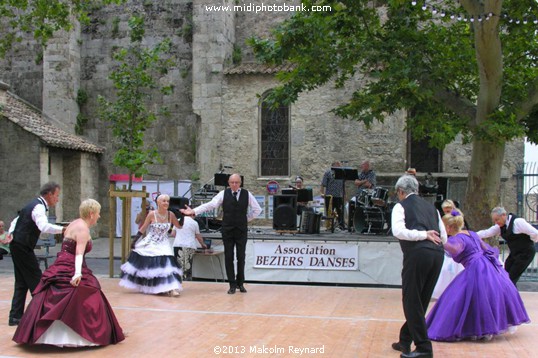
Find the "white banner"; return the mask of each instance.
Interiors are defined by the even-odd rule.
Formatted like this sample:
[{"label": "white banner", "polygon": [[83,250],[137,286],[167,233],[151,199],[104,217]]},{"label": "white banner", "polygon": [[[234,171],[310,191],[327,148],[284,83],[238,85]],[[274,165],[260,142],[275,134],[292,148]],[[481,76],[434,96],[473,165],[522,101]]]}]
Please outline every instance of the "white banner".
[{"label": "white banner", "polygon": [[358,270],[358,244],[338,243],[331,244],[323,243],[291,242],[261,242],[253,241],[254,255],[254,268],[261,268],[309,269],[326,270]]}]

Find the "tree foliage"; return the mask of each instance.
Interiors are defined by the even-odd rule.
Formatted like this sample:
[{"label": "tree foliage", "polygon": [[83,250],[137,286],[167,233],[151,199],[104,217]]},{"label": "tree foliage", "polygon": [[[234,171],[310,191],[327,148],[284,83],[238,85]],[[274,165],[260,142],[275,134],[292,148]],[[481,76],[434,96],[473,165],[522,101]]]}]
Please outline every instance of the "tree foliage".
[{"label": "tree foliage", "polygon": [[172,86],[159,84],[159,80],[174,63],[166,54],[171,50],[171,43],[168,38],[151,48],[146,48],[142,43],[144,36],[144,22],[142,17],[134,16],[128,21],[131,29],[131,45],[127,48],[118,49],[112,57],[119,63],[109,77],[114,84],[116,97],[115,101],[110,101],[102,96],[98,97],[101,119],[110,123],[118,147],[113,160],[114,165],[125,168],[129,171],[129,191],[131,187],[132,175],[139,176],[149,173],[146,166],[160,161],[160,157],[156,147],[146,145],[144,141],[144,134],[147,128],[157,119],[158,115],[168,115],[167,109],[162,107],[152,111],[152,95],[156,90],[166,95],[171,94],[173,90]]},{"label": "tree foliage", "polygon": [[498,205],[500,178],[505,142],[524,136],[538,144],[538,44],[534,20],[538,18],[538,3],[534,0],[492,0],[430,1],[418,0],[414,7],[409,0],[368,1],[364,0],[306,0],[302,2],[308,9],[313,5],[330,5],[332,10],[321,12],[308,11],[296,13],[273,31],[271,38],[253,38],[248,40],[259,60],[271,64],[290,62],[296,65],[292,71],[278,74],[281,83],[268,99],[272,104],[294,102],[300,93],[334,81],[337,87],[360,80],[366,83],[354,92],[351,99],[333,110],[339,116],[364,122],[368,127],[375,121],[383,122],[387,115],[405,108],[414,115],[407,117],[407,126],[415,139],[429,138],[431,145],[441,149],[461,134],[466,142],[473,142],[473,155],[467,189],[468,209],[477,209],[472,213],[486,220],[492,205]]},{"label": "tree foliage", "polygon": [[125,0],[0,0],[0,39],[0,57],[4,57],[7,51],[12,47],[13,43],[22,41],[22,33],[33,33],[34,38],[44,46],[53,35],[55,31],[62,30],[68,30],[72,28],[75,18],[85,24],[88,20],[88,13],[101,6],[113,3],[120,3]]}]

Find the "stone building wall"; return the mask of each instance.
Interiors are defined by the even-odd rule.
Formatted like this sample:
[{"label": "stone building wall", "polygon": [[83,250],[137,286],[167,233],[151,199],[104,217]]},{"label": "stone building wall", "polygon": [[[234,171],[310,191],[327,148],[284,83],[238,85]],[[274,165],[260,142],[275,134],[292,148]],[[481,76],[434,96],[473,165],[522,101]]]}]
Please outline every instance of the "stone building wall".
[{"label": "stone building wall", "polygon": [[193,56],[193,68],[192,107],[195,114],[199,117],[198,128],[198,135],[196,156],[200,178],[203,181],[210,177],[223,165],[228,164],[222,161],[221,152],[227,144],[222,141],[221,134],[222,130],[228,125],[222,119],[223,102],[222,97],[223,93],[224,67],[231,65],[231,56],[235,39],[235,13],[231,11],[208,11],[206,6],[217,5],[233,5],[235,1],[229,0],[220,1],[216,0],[193,0],[193,17],[194,27],[192,52]]},{"label": "stone building wall", "polygon": [[17,211],[38,193],[41,185],[39,167],[40,169],[40,145],[38,139],[24,130],[19,126],[8,120],[0,115],[0,153],[7,155],[0,155],[0,186],[2,189],[3,195],[0,201],[0,218],[8,225],[13,218],[17,215]]},{"label": "stone building wall", "polygon": [[262,75],[228,75],[224,98],[223,122],[228,123],[222,132],[222,142],[234,144],[222,147],[221,154],[223,162],[235,164],[233,169],[245,174],[246,185],[258,183],[260,187],[264,187],[268,180],[278,180],[287,185],[294,176],[300,174],[304,178],[306,186],[319,186],[323,173],[334,160],[347,161],[348,166],[357,167],[364,160],[369,159],[378,172],[404,171],[405,166],[405,132],[402,112],[367,131],[364,124],[352,120],[339,118],[329,111],[351,95],[349,89],[335,90],[330,85],[300,95],[298,101],[290,106],[291,149],[290,176],[282,178],[260,177],[259,172],[260,149],[258,145],[260,133],[260,122],[259,97],[278,84],[272,76]]},{"label": "stone building wall", "polygon": [[[242,61],[250,62],[254,60],[253,50],[244,42],[251,37],[270,37],[272,26],[290,17],[294,13],[289,11],[271,11],[273,12],[264,11],[256,13],[248,6],[254,4],[259,5],[263,4],[268,5],[268,1],[256,0],[241,0],[234,3],[240,6],[236,12],[235,31],[236,35],[234,44],[241,49]],[[282,5],[298,5],[302,2],[299,0],[272,0],[269,4]]]},{"label": "stone building wall", "polygon": [[26,34],[22,35],[24,39],[21,43],[16,43],[11,51],[6,54],[5,58],[0,58],[0,80],[9,85],[11,91],[38,108],[42,108],[43,78],[43,50],[41,45],[37,44],[30,34]]},{"label": "stone building wall", "polygon": [[[101,95],[109,100],[113,100],[113,84],[108,78],[115,65],[112,56],[113,51],[120,47],[127,47],[129,43],[129,29],[127,21],[134,12],[144,16],[146,28],[144,43],[149,46],[153,46],[166,38],[170,38],[173,44],[172,57],[176,64],[160,81],[162,84],[171,83],[174,87],[174,93],[166,97],[155,90],[152,94],[152,102],[149,108],[156,109],[165,105],[170,113],[170,117],[160,117],[146,132],[147,143],[156,144],[164,163],[150,166],[149,171],[160,178],[167,179],[182,179],[189,178],[192,172],[196,170],[195,160],[196,116],[193,115],[191,102],[192,53],[190,36],[192,5],[190,1],[180,0],[160,1],[162,2],[130,1],[123,6],[111,6],[92,14],[92,24],[82,28],[81,62],[82,66],[81,87],[88,95],[88,101],[81,111],[90,119],[84,130],[84,135],[93,141],[107,146],[107,150],[101,161],[102,170],[110,174],[123,171],[111,165],[114,149],[114,141],[106,124],[98,119],[97,95]],[[100,184],[104,189],[105,194],[109,185]]]},{"label": "stone building wall", "polygon": [[60,31],[56,33],[54,38],[50,40],[44,51],[43,60],[43,112],[53,120],[54,125],[69,133],[75,133],[75,128],[77,117],[79,110],[76,101],[78,91],[80,87],[80,47],[81,43],[80,32],[80,25],[73,19],[74,27],[70,32]]}]

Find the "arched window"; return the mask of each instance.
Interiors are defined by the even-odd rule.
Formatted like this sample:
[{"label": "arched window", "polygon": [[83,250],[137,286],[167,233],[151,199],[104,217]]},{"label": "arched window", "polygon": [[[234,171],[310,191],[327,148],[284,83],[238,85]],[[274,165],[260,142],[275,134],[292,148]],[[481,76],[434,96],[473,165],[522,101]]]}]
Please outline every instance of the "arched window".
[{"label": "arched window", "polygon": [[289,176],[290,148],[290,135],[289,106],[281,106],[277,108],[272,108],[264,101],[265,95],[261,101],[261,127],[260,150],[260,173],[262,177]]}]

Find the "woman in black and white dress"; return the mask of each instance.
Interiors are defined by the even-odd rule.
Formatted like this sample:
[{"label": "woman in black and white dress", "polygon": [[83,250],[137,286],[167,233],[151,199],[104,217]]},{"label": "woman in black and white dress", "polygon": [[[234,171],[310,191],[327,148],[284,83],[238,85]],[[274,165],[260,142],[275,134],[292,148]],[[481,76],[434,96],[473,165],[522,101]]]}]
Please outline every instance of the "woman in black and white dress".
[{"label": "woman in black and white dress", "polygon": [[[162,294],[174,297],[179,296],[181,290],[182,272],[174,256],[169,234],[173,226],[182,228],[174,214],[168,210],[170,198],[167,194],[161,194],[156,199],[157,209],[149,213],[136,238],[137,239],[127,261],[121,267],[121,275],[120,286],[147,294]],[[147,231],[147,233],[142,239],[141,235]]]}]

